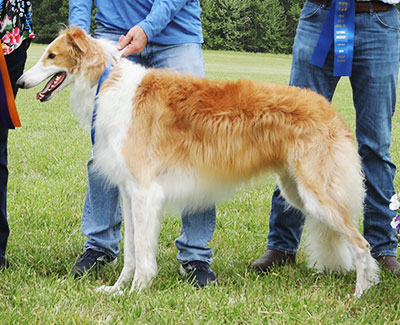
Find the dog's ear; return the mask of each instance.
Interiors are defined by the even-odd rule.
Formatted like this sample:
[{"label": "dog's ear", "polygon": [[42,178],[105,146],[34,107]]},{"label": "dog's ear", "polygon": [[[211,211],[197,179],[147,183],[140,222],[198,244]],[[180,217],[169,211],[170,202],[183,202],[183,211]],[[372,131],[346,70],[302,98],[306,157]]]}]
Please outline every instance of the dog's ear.
[{"label": "dog's ear", "polygon": [[68,29],[65,35],[66,35],[66,40],[69,46],[70,46],[78,53],[80,52],[85,54],[88,50],[88,43],[87,36],[84,30],[80,28],[76,27],[75,27]]}]

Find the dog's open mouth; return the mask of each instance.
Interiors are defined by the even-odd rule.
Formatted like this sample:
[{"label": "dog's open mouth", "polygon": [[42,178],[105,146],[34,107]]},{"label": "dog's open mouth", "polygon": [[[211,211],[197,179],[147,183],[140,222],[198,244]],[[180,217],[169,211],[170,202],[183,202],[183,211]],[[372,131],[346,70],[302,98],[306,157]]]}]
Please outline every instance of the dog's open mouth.
[{"label": "dog's open mouth", "polygon": [[65,79],[66,75],[66,72],[60,72],[53,75],[53,76],[46,85],[44,89],[40,92],[38,92],[36,98],[42,102],[46,101],[50,96],[52,92],[58,88],[62,83]]}]

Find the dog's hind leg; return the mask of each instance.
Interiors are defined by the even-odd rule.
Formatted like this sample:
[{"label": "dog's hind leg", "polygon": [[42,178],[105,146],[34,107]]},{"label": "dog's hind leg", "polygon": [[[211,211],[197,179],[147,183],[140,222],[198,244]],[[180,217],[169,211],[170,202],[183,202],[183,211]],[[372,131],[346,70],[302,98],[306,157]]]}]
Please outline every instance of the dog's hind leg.
[{"label": "dog's hind leg", "polygon": [[309,260],[309,266],[321,271],[325,269],[330,270],[350,270],[352,267],[352,254],[347,244],[339,233],[332,230],[332,227],[328,226],[325,221],[322,221],[309,214],[305,207],[301,198],[295,178],[290,175],[289,172],[279,174],[277,182],[282,194],[291,205],[303,212],[307,216],[306,221],[307,236],[306,237],[307,249]]},{"label": "dog's hind leg", "polygon": [[149,285],[157,273],[157,268],[156,257],[158,246],[158,240],[160,231],[162,212],[165,199],[165,195],[162,186],[156,183],[152,183],[146,189],[142,188],[135,194],[135,198],[133,202],[134,218],[135,237],[134,240],[136,264],[136,268],[132,285],[131,292],[137,289],[143,289]]},{"label": "dog's hind leg", "polygon": [[357,228],[352,222],[348,222],[345,216],[341,221],[339,218],[333,220],[333,230],[339,233],[347,242],[349,246],[354,265],[355,265],[357,276],[356,287],[354,296],[358,298],[372,286],[379,282],[379,269],[376,260],[370,255],[370,245],[360,233]]},{"label": "dog's hind leg", "polygon": [[379,282],[379,270],[376,262],[370,254],[370,247],[368,243],[359,232],[355,225],[346,223],[339,220],[334,220],[334,226],[311,217],[307,221],[307,249],[309,256],[309,265],[320,271],[347,271],[355,268],[357,275],[356,287],[354,296],[359,297],[373,285]]},{"label": "dog's hind leg", "polygon": [[354,263],[357,274],[357,280],[355,294],[356,297],[360,297],[370,287],[379,281],[378,276],[379,269],[376,262],[372,257],[370,253],[370,245],[360,233],[350,216],[350,211],[338,206],[334,198],[328,203],[327,197],[319,198],[317,195],[309,193],[304,189],[299,191],[305,202],[304,204],[306,213],[310,219],[308,225],[310,239],[308,248],[311,256],[311,263],[314,263],[318,269],[336,270],[340,269],[345,271],[352,268],[352,262]]},{"label": "dog's hind leg", "polygon": [[[297,165],[296,178],[298,193],[302,201],[303,211],[310,220],[312,243],[310,250],[314,257],[310,260],[315,263],[315,258],[318,257],[317,268],[322,269],[332,270],[339,269],[346,270],[351,268],[350,255],[357,271],[357,279],[355,296],[359,297],[373,285],[377,283],[379,270],[376,261],[371,257],[369,244],[360,233],[356,225],[357,217],[362,215],[364,193],[363,180],[356,155],[351,159],[352,152],[349,150],[342,155],[337,149],[335,156],[316,159],[315,154],[312,158],[315,164],[316,160],[321,164],[318,169],[304,156],[302,162]],[[326,250],[328,244],[331,248]]]},{"label": "dog's hind leg", "polygon": [[134,235],[133,216],[132,203],[132,199],[129,193],[130,192],[120,186],[120,190],[122,198],[122,202],[124,222],[124,265],[121,273],[116,283],[112,286],[102,286],[98,288],[98,292],[104,292],[111,293],[120,294],[122,291],[133,278],[135,270],[135,254]]}]

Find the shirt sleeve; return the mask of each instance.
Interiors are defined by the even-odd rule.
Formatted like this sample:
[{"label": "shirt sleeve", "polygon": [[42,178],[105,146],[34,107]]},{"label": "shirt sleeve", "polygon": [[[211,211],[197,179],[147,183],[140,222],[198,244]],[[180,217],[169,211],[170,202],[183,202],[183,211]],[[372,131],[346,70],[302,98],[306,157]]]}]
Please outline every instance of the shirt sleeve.
[{"label": "shirt sleeve", "polygon": [[69,24],[75,26],[82,27],[88,34],[90,30],[91,20],[92,4],[92,0],[69,0]]},{"label": "shirt sleeve", "polygon": [[181,10],[188,0],[155,0],[151,10],[144,20],[141,21],[138,25],[143,29],[147,36],[148,40],[150,40],[164,29],[173,19],[176,14]]}]

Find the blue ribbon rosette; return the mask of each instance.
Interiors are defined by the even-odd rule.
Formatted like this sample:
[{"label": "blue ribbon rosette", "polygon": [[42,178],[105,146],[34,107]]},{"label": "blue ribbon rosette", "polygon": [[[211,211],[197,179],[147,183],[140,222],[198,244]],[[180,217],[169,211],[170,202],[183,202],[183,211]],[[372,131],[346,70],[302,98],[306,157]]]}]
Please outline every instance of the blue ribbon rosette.
[{"label": "blue ribbon rosette", "polygon": [[322,31],[310,62],[312,64],[322,68],[333,43],[334,45],[334,67],[333,76],[351,76],[354,46],[355,18],[355,0],[332,0],[326,21],[324,23]]}]

